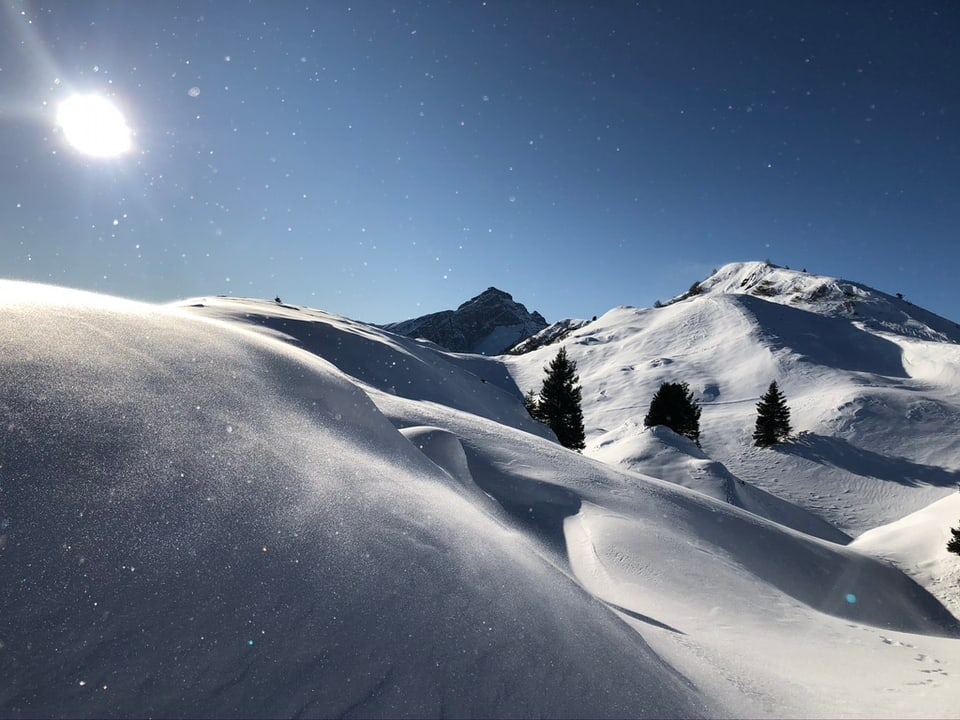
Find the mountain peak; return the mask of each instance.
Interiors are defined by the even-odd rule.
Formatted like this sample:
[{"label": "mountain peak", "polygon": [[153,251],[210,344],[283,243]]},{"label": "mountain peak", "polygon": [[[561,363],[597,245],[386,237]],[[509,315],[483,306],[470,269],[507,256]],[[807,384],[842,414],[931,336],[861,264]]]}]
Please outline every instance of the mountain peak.
[{"label": "mountain peak", "polygon": [[808,273],[805,269],[799,271],[765,262],[752,261],[726,264],[698,285],[702,291],[714,290],[722,292],[766,295],[770,296],[785,293],[801,293],[822,285],[825,280],[834,283],[841,282],[833,278]]},{"label": "mountain peak", "polygon": [[457,310],[461,310],[475,303],[508,302],[513,302],[513,295],[492,286],[478,295],[466,301],[459,306]]},{"label": "mountain peak", "polygon": [[452,351],[491,355],[500,354],[548,325],[540,312],[529,312],[523,304],[515,302],[510,294],[491,286],[485,291],[461,304],[456,310],[446,310],[412,319],[385,325],[385,329],[403,335],[428,339]]},{"label": "mountain peak", "polygon": [[850,320],[877,331],[895,333],[903,336],[941,342],[960,343],[960,328],[957,324],[912,304],[899,293],[892,295],[860,283],[778,266],[768,262],[739,262],[725,265],[674,301],[684,300],[699,295],[717,293],[736,295],[748,295],[822,315]]}]

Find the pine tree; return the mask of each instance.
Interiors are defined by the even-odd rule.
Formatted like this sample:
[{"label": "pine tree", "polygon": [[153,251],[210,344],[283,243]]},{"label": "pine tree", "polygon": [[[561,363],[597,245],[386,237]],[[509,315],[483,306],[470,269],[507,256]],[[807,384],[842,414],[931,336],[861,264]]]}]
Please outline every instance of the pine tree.
[{"label": "pine tree", "polygon": [[946,548],[948,551],[960,555],[960,525],[956,528],[951,528],[952,537],[948,542]]},{"label": "pine tree", "polygon": [[769,386],[767,391],[757,404],[757,416],[753,438],[756,446],[763,447],[771,446],[785,439],[789,434],[791,429],[790,420],[790,412],[785,397],[774,380]]},{"label": "pine tree", "polygon": [[644,419],[644,424],[647,428],[662,424],[675,432],[692,440],[699,446],[700,429],[699,424],[701,410],[688,387],[687,383],[671,383],[665,382],[660,385],[652,400],[647,414]]},{"label": "pine tree", "polygon": [[[582,394],[576,373],[576,363],[568,358],[565,349],[561,348],[555,357],[544,370],[547,374],[531,415],[551,428],[562,445],[579,451],[585,447],[585,436],[581,404]],[[527,397],[532,399],[532,391]]]}]

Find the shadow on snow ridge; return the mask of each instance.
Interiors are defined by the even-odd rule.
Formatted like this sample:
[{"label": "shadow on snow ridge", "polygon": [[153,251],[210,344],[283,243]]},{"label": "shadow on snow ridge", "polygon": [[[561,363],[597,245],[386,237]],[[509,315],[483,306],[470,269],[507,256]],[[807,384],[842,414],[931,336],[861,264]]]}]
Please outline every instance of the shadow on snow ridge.
[{"label": "shadow on snow ridge", "polygon": [[909,377],[903,366],[901,347],[892,342],[855,326],[852,318],[830,317],[746,295],[739,295],[738,300],[758,320],[762,336],[774,347],[783,347],[791,350],[810,362],[843,370],[868,373],[897,378]]},{"label": "shadow on snow ridge", "polygon": [[860,476],[873,477],[911,487],[927,486],[954,487],[960,485],[960,473],[940,467],[915,463],[905,458],[886,456],[854,446],[844,439],[808,433],[788,443],[778,446],[778,450],[822,465],[837,468]]},{"label": "shadow on snow ridge", "polygon": [[510,472],[505,468],[494,467],[482,454],[465,444],[464,449],[470,473],[476,485],[498,502],[508,514],[515,518],[561,557],[566,557],[566,540],[564,532],[564,519],[580,512],[582,501],[573,491],[563,487]]},{"label": "shadow on snow ridge", "polygon": [[640,621],[671,632],[680,635],[687,635],[684,632],[667,624],[648,616],[626,608],[611,602],[603,600],[608,606],[626,615]]}]

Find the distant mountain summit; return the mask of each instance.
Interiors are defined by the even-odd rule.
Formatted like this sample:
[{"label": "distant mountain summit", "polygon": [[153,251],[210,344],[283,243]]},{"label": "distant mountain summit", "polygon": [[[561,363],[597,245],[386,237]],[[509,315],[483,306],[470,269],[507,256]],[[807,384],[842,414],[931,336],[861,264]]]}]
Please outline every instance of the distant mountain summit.
[{"label": "distant mountain summit", "polygon": [[463,303],[455,310],[447,310],[381,326],[386,330],[409,337],[428,339],[451,351],[490,355],[498,355],[547,326],[546,320],[537,312],[529,312],[523,304],[515,302],[511,295],[491,286],[479,295]]}]

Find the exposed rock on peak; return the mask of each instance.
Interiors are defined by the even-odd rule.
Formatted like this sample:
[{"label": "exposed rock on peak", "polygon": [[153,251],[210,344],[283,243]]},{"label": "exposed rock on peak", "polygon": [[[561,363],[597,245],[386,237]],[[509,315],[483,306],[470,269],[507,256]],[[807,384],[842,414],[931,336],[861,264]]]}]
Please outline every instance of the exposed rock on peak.
[{"label": "exposed rock on peak", "polygon": [[737,295],[749,295],[821,315],[850,320],[872,330],[937,342],[960,343],[960,325],[912,304],[899,294],[891,295],[860,283],[777,266],[768,262],[741,262],[726,265],[673,302],[681,301],[702,294],[719,293]]},{"label": "exposed rock on peak", "polygon": [[591,320],[573,319],[565,319],[552,324],[533,335],[525,339],[509,350],[506,354],[515,355],[521,355],[551,344],[558,343],[573,332],[589,324]]}]

